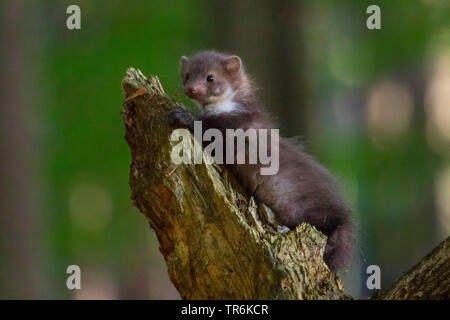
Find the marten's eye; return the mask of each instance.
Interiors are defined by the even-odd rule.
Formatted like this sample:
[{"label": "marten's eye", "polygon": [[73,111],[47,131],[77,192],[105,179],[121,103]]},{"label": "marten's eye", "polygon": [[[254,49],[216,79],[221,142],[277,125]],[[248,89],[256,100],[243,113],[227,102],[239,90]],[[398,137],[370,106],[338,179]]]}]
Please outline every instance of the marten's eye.
[{"label": "marten's eye", "polygon": [[189,73],[185,73],[185,80],[188,80],[189,78]]},{"label": "marten's eye", "polygon": [[208,75],[206,79],[208,82],[212,82],[214,80],[212,75]]}]

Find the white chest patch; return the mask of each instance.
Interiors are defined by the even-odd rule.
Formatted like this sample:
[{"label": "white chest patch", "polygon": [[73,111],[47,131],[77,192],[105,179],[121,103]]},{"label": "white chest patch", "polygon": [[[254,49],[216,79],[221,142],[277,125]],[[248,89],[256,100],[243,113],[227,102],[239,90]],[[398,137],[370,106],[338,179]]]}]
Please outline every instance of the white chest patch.
[{"label": "white chest patch", "polygon": [[208,114],[220,114],[224,113],[237,112],[241,111],[241,107],[237,103],[233,101],[234,96],[234,92],[232,92],[229,88],[223,95],[223,99],[220,99],[220,101],[206,105],[204,107],[204,112]]}]

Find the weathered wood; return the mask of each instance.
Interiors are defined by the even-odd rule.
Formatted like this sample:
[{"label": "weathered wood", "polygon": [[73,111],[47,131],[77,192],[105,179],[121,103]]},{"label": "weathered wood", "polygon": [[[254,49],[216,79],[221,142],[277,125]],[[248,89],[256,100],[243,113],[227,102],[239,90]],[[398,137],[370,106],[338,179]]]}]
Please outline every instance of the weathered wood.
[{"label": "weathered wood", "polygon": [[450,299],[450,236],[413,268],[399,279],[386,293],[381,295],[381,299],[395,300],[426,299]]}]

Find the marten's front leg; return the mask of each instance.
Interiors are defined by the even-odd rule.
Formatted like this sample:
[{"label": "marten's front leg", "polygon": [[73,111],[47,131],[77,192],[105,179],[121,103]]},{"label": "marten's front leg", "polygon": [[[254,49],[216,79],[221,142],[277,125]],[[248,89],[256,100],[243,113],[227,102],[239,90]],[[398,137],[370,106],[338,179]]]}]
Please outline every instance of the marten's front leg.
[{"label": "marten's front leg", "polygon": [[187,128],[191,131],[193,132],[194,128],[194,122],[196,118],[195,117],[189,110],[184,107],[178,106],[176,106],[169,116],[169,124],[173,126],[179,127],[183,127]]}]

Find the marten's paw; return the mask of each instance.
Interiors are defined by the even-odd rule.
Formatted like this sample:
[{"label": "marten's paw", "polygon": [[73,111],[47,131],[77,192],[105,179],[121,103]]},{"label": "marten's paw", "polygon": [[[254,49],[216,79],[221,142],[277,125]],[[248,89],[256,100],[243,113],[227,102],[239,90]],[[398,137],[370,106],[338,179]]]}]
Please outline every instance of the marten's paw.
[{"label": "marten's paw", "polygon": [[194,118],[194,117],[190,111],[185,108],[177,105],[169,115],[169,124],[173,126],[180,127],[185,127],[191,129],[193,128]]}]

